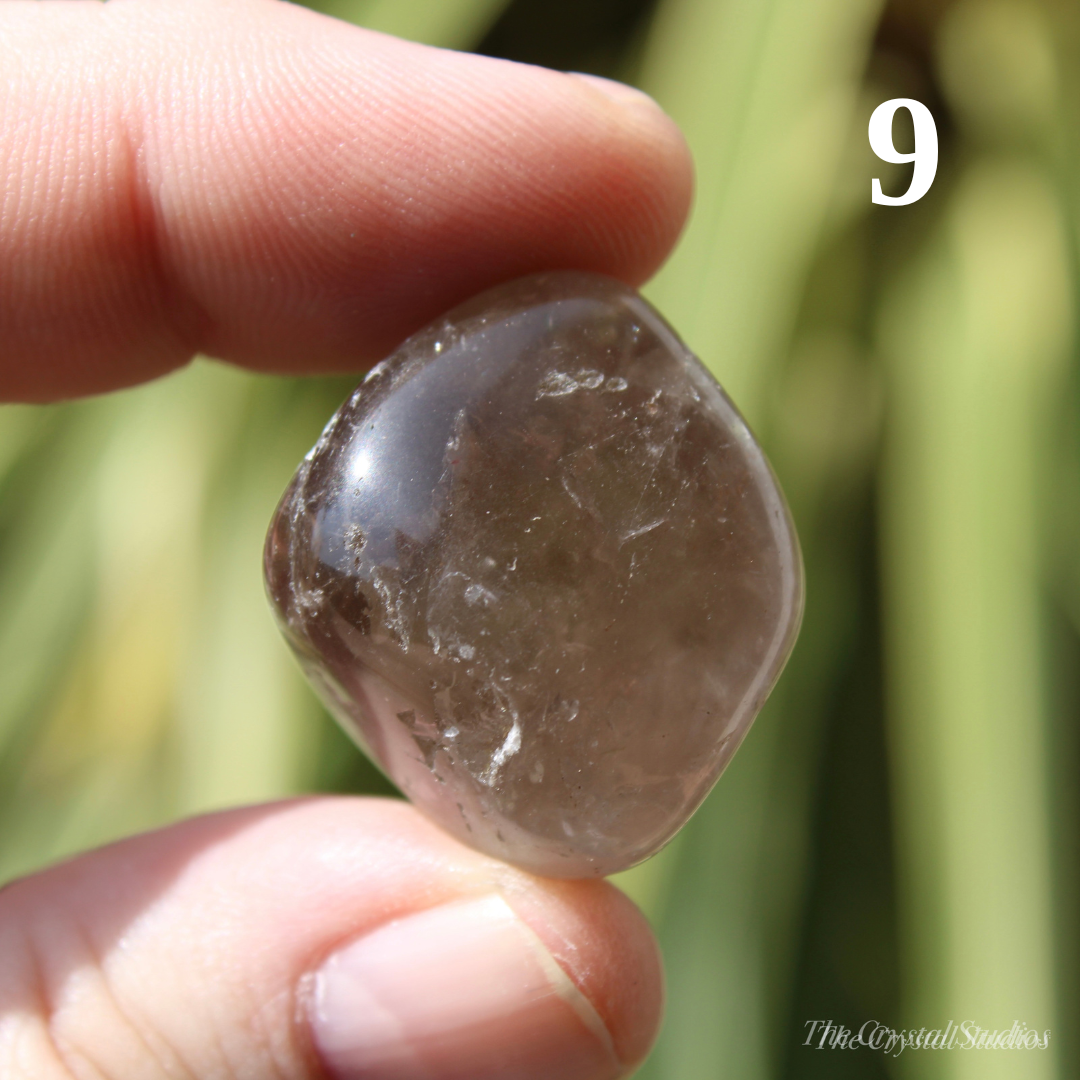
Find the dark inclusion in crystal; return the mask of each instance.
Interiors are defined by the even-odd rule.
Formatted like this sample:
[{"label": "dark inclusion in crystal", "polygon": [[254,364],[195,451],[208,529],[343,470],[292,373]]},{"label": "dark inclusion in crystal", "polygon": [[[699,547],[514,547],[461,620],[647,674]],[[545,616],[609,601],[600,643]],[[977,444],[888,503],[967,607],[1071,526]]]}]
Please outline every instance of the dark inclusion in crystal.
[{"label": "dark inclusion in crystal", "polygon": [[644,299],[615,280],[568,271],[526,278],[484,293],[415,335],[375,369],[331,420],[284,495],[267,539],[265,574],[284,632],[308,675],[342,723],[418,807],[465,843],[541,874],[564,877],[606,876],[656,853],[690,817],[732,756],[779,674],[797,634],[802,598],[800,554],[785,502],[763,454],[724,391]]}]

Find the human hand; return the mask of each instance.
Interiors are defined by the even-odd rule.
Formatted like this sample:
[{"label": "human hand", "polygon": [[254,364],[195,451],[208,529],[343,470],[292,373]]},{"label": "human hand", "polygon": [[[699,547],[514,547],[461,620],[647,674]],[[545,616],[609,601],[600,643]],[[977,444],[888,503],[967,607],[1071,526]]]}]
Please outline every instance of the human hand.
[{"label": "human hand", "polygon": [[[652,105],[628,91],[613,99],[584,79],[401,43],[268,0],[115,0],[111,3],[5,0],[0,14],[0,397],[48,401],[118,387],[165,373],[201,350],[258,369],[301,372],[359,369],[451,304],[499,280],[550,267],[586,267],[639,284],[672,245],[687,209],[691,170],[681,137]],[[92,1076],[118,1080],[187,1077],[597,1078],[624,1075],[646,1052],[660,1017],[660,965],[648,927],[630,903],[603,882],[544,882],[458,846],[404,804],[373,799],[314,799],[212,815],[92,853],[0,890],[0,1076],[14,1080]]]},{"label": "human hand", "polygon": [[687,212],[691,184],[688,152],[677,130],[645,96],[613,84],[621,100],[605,97],[597,82],[533,67],[414,45],[269,0],[49,0],[6,0],[0,7],[0,331],[0,400],[49,400],[112,389],[164,374],[200,351],[259,370],[307,373],[360,369],[456,302],[511,277],[548,268],[594,269],[638,285],[655,270],[674,242]]}]

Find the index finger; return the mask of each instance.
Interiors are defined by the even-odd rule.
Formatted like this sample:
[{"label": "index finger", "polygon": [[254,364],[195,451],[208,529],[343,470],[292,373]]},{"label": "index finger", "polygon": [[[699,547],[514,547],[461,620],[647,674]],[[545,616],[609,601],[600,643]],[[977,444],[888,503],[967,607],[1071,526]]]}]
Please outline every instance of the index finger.
[{"label": "index finger", "polygon": [[0,5],[0,314],[0,398],[46,400],[107,390],[163,374],[201,351],[259,370],[312,373],[363,368],[437,313],[490,284],[538,269],[569,267],[599,271],[638,285],[654,271],[674,242],[687,212],[691,187],[689,155],[676,128],[643,94],[601,91],[592,81],[524,65],[424,47],[368,32],[275,0],[72,0],[47,4],[12,0]]}]

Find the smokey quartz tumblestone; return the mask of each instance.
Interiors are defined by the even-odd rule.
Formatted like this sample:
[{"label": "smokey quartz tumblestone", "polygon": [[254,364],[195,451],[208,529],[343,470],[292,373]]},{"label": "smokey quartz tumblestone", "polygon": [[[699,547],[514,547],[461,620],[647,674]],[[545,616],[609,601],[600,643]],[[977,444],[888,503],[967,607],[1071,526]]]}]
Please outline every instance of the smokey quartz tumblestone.
[{"label": "smokey quartz tumblestone", "polygon": [[715,380],[639,294],[604,276],[566,272],[528,277],[484,293],[421,331],[375,368],[331,420],[284,495],[268,535],[265,564],[269,592],[287,638],[312,682],[349,732],[420,809],[467,844],[538,873],[562,877],[606,876],[654,854],[687,821],[726,765],[771,689],[793,644],[801,613],[801,564],[794,528],[770,467],[740,416]]}]

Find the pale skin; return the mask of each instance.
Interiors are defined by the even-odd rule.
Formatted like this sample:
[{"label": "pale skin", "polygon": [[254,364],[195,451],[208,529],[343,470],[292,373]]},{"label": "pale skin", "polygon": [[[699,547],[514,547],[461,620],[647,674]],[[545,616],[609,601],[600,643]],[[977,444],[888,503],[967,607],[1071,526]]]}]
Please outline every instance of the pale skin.
[{"label": "pale skin", "polygon": [[[200,351],[257,370],[299,373],[362,370],[431,317],[485,287],[527,272],[558,267],[590,268],[639,285],[656,270],[679,234],[690,200],[691,165],[679,132],[646,98],[572,76],[398,42],[271,0],[5,0],[0,6],[0,396],[9,401],[50,401],[119,388],[169,372]],[[607,883],[539,880],[456,844],[404,803],[345,798],[301,800],[207,816],[82,856],[0,890],[0,1076],[17,1080],[419,1077],[518,1080],[627,1076],[648,1050],[660,1019],[663,977],[652,933],[635,907]]]}]

